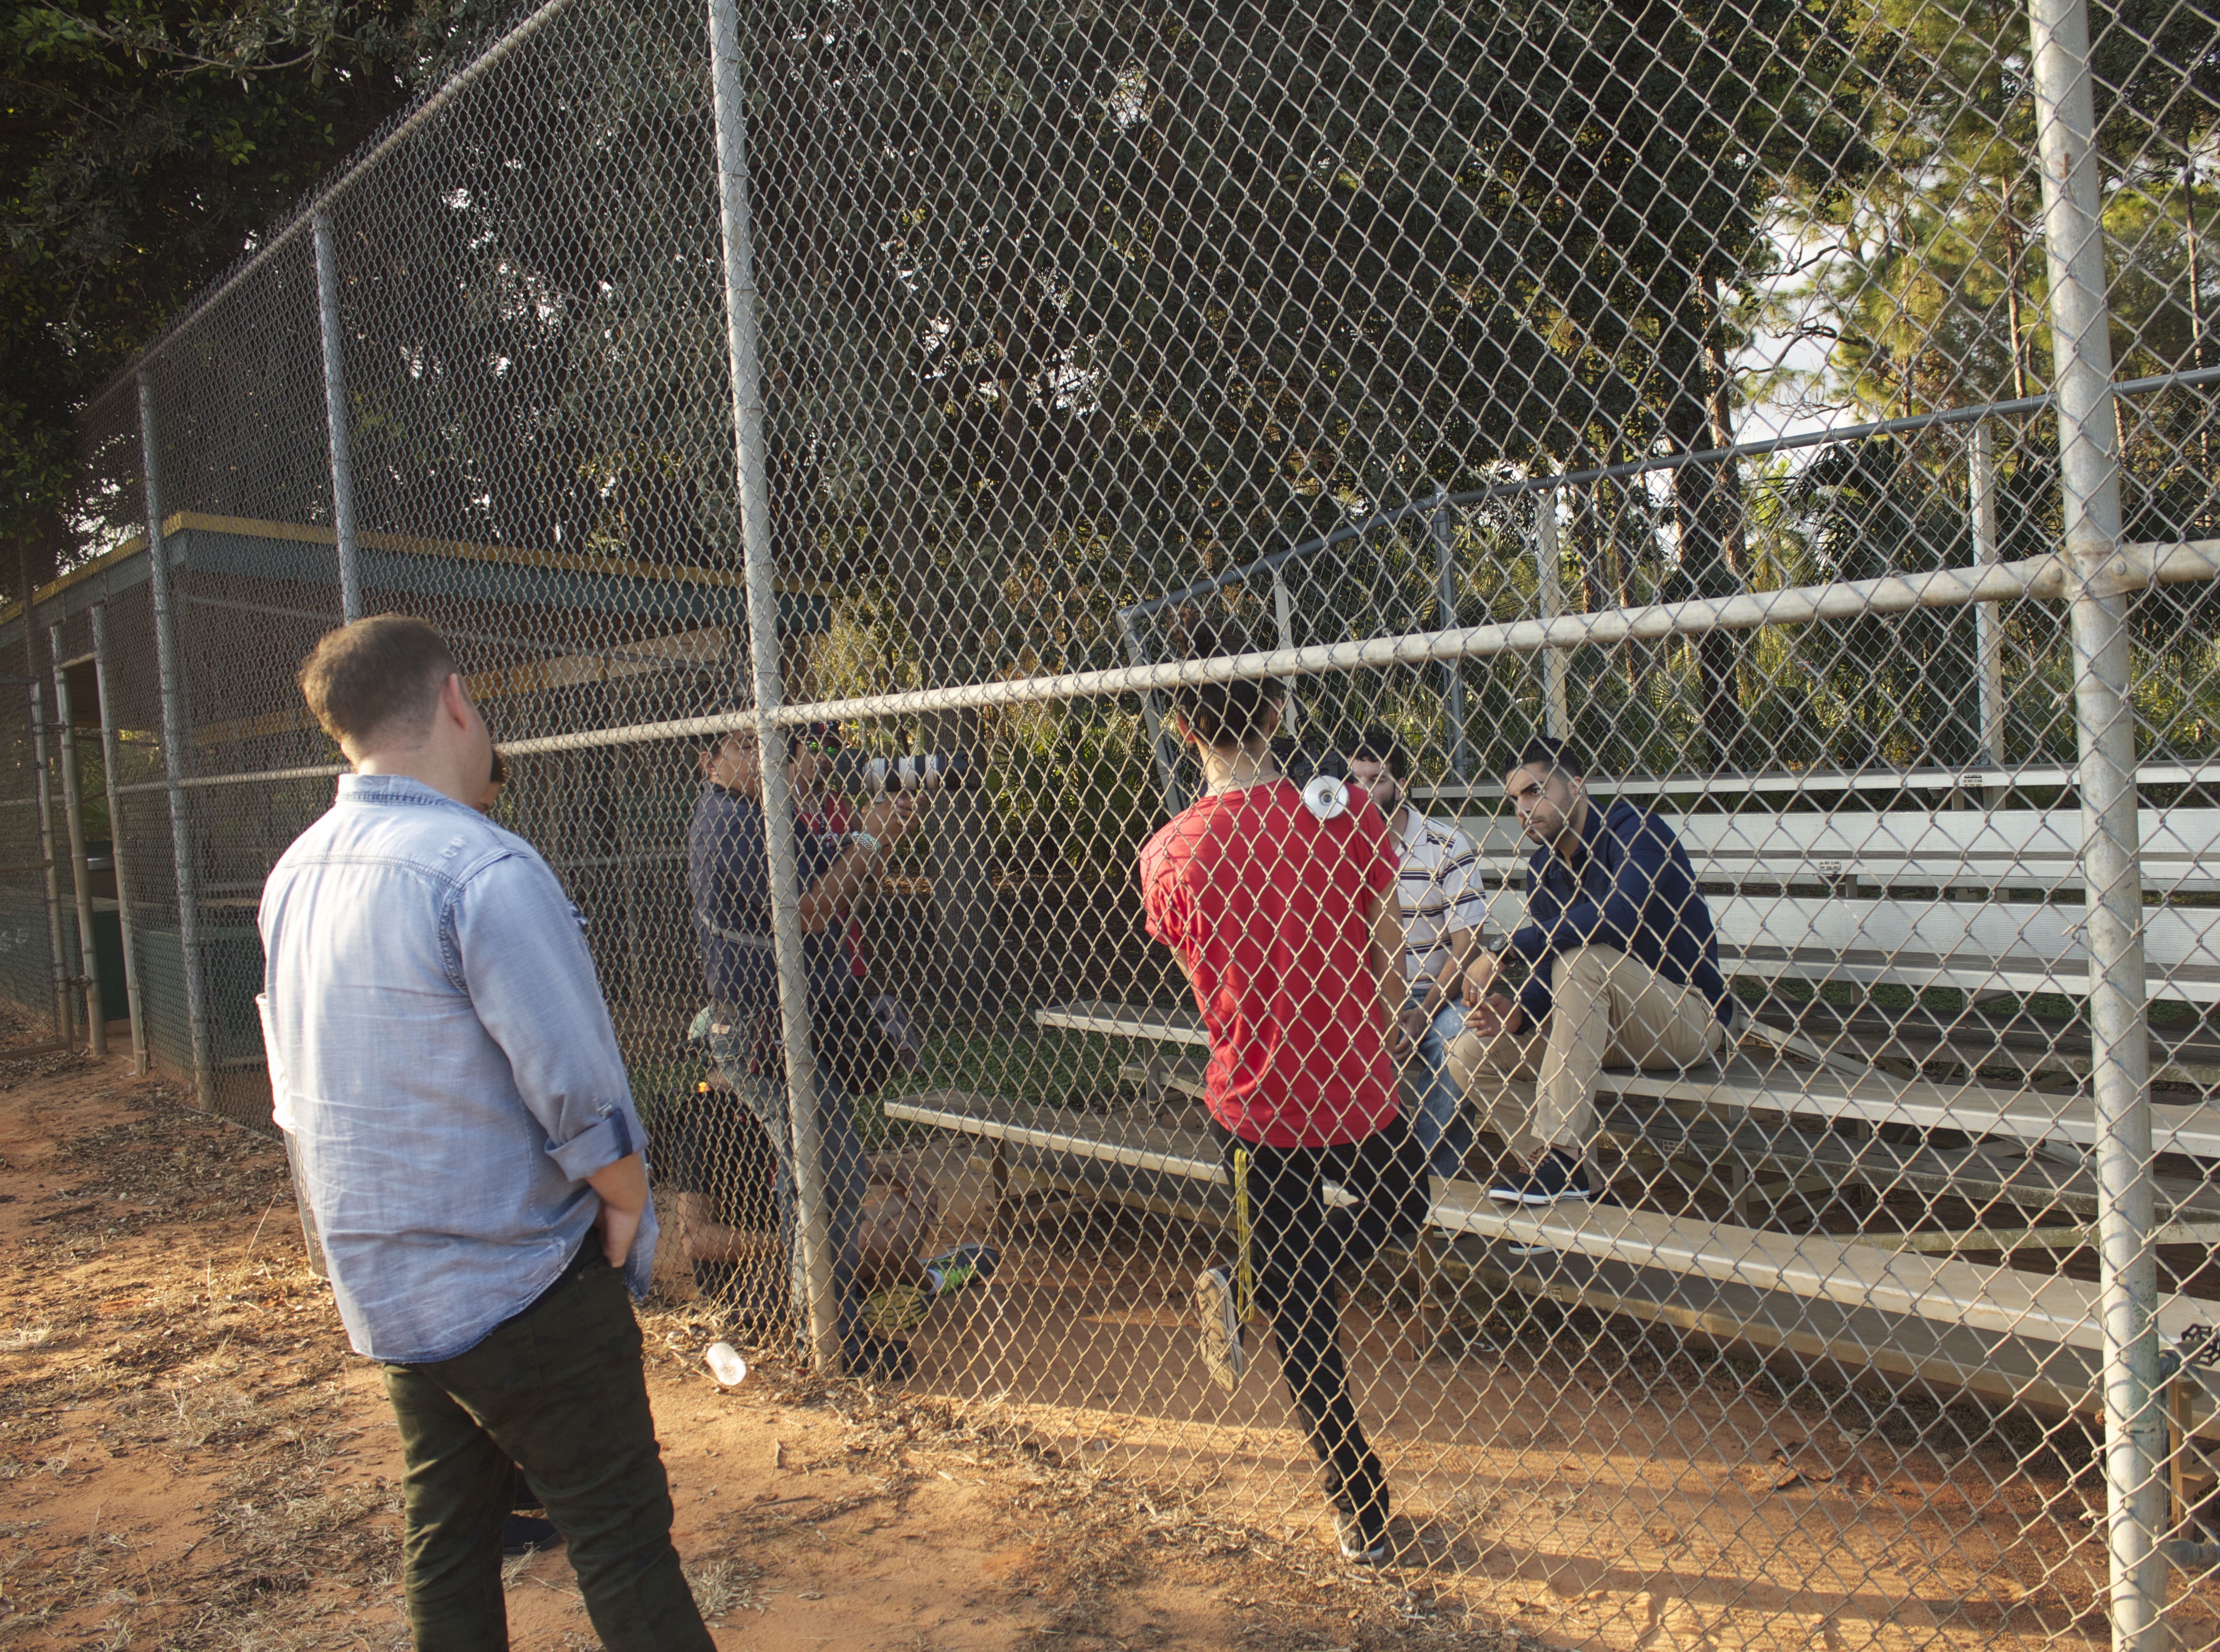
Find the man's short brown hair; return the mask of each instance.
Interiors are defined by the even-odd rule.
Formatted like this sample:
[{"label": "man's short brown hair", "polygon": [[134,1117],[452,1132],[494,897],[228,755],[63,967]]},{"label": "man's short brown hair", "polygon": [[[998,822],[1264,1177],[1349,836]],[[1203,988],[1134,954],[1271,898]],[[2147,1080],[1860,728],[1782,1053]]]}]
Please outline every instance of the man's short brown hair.
[{"label": "man's short brown hair", "polygon": [[[1171,706],[1184,718],[1189,729],[1206,745],[1219,748],[1240,745],[1265,733],[1271,726],[1267,714],[1280,709],[1285,690],[1278,681],[1239,679],[1232,681],[1175,684],[1170,691]],[[1198,661],[1252,651],[1248,639],[1232,624],[1188,614],[1177,625],[1178,640],[1186,658]]]},{"label": "man's short brown hair", "polygon": [[458,669],[443,639],[429,623],[412,616],[388,614],[363,619],[325,634],[300,668],[297,680],[312,713],[332,739],[359,746],[387,730],[428,728],[440,683]]}]

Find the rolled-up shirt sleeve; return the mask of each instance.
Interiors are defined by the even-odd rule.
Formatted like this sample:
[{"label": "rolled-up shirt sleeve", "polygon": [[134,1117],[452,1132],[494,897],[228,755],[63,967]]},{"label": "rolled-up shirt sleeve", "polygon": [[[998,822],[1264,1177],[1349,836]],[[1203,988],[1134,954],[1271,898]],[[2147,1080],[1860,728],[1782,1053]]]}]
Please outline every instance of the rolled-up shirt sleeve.
[{"label": "rolled-up shirt sleeve", "polygon": [[644,1148],[645,1135],[631,1103],[627,1077],[577,912],[545,865],[514,855],[492,861],[458,890],[450,911],[451,966],[490,1036],[508,1057],[519,1097],[546,1132],[545,1150],[565,1175],[580,1181]]}]

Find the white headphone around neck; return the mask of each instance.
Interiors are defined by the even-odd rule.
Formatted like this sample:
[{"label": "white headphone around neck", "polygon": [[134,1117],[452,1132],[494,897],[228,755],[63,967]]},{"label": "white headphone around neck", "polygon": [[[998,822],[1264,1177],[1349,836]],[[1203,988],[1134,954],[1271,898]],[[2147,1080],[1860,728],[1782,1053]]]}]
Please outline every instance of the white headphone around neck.
[{"label": "white headphone around neck", "polygon": [[1313,776],[1303,787],[1301,796],[1304,806],[1320,821],[1331,820],[1346,813],[1350,803],[1350,791],[1345,782],[1331,775],[1322,773]]}]

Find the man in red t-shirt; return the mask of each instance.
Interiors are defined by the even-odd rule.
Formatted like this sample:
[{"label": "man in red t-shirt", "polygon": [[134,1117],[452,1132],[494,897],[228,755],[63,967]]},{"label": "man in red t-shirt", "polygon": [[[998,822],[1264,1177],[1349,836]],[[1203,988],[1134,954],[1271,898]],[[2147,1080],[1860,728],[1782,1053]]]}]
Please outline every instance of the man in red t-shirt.
[{"label": "man in red t-shirt", "polygon": [[[1314,807],[1273,763],[1269,743],[1280,721],[1280,685],[1264,681],[1182,686],[1171,696],[1181,737],[1196,746],[1209,793],[1158,831],[1141,852],[1140,874],[1150,934],[1172,949],[1193,985],[1211,1048],[1206,1096],[1241,1213],[1245,1209],[1257,1298],[1270,1319],[1291,1394],[1324,1469],[1343,1555],[1373,1563],[1388,1559],[1388,1498],[1381,1468],[1356,1418],[1338,1338],[1337,1268],[1364,1265],[1385,1242],[1416,1234],[1428,1208],[1425,1158],[1399,1109],[1393,1062],[1400,1052],[1403,932],[1394,895],[1397,866],[1380,815],[1356,797]],[[1207,1368],[1225,1387],[1237,1386],[1246,1364],[1235,1268],[1214,1262],[1196,1281]],[[1238,651],[1213,633],[1191,643],[1197,657]],[[1326,1207],[1323,1183],[1331,1177],[1354,1201]]]}]

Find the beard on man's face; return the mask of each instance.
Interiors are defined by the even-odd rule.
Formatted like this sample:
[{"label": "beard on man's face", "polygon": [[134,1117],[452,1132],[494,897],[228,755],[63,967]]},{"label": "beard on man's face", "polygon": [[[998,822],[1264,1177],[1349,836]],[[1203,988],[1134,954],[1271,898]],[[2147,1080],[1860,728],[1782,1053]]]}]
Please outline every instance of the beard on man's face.
[{"label": "beard on man's face", "polygon": [[1554,845],[1569,830],[1577,805],[1577,798],[1568,795],[1561,801],[1554,797],[1539,800],[1529,817],[1528,832],[1538,842],[1546,845]]}]

